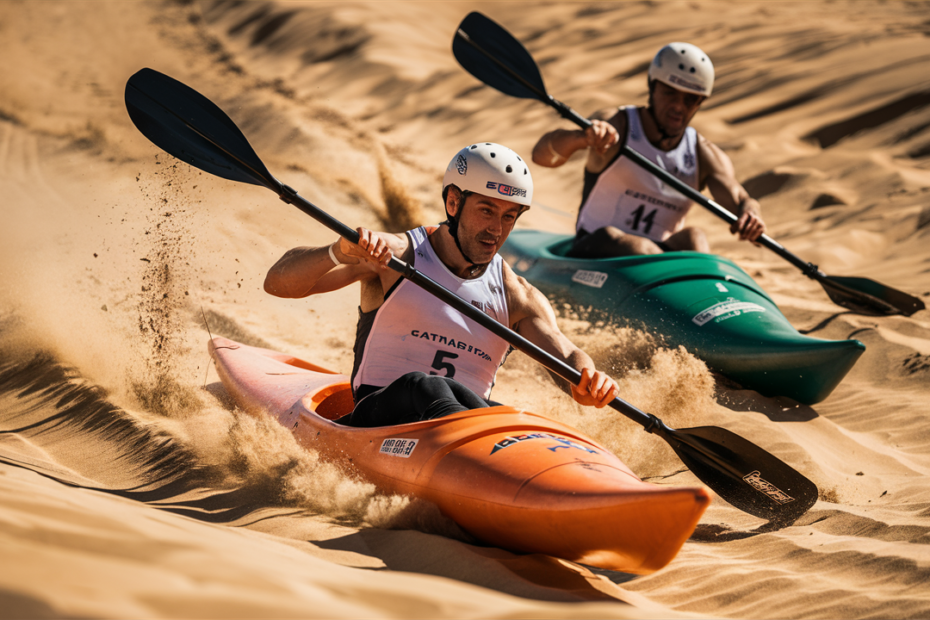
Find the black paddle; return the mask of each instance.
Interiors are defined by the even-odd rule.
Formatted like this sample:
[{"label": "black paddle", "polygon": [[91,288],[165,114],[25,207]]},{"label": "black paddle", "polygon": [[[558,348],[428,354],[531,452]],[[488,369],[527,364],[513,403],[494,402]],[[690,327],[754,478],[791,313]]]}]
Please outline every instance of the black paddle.
[{"label": "black paddle", "polygon": [[[461,66],[482,82],[508,95],[521,98],[537,99],[554,108],[563,117],[586,129],[592,122],[548,94],[535,61],[522,44],[500,25],[478,12],[471,12],[460,24],[453,40],[452,51]],[[909,316],[925,307],[924,302],[916,297],[866,278],[829,276],[812,263],[804,261],[764,233],[757,241],[797,267],[807,276],[819,282],[834,303],[858,313],[870,315],[888,315],[901,314]],[[730,224],[737,221],[737,216],[683,182],[624,143],[620,152],[635,163]]]},{"label": "black paddle", "polygon": [[[198,168],[228,179],[260,185],[272,190],[284,201],[295,206],[347,240],[357,244],[358,234],[297,194],[272,176],[236,125],[211,101],[178,81],[150,69],[143,69],[130,78],[126,86],[125,101],[130,117],[139,130],[154,143],[172,155]],[[609,405],[667,442],[696,476],[724,499],[740,509],[779,524],[791,523],[809,509],[818,499],[818,490],[811,481],[772,455],[744,439],[722,428],[704,427],[680,430],[669,428],[659,419],[617,398]],[[574,385],[580,381],[580,372],[555,358],[394,256],[389,266],[417,285],[439,298]]]}]

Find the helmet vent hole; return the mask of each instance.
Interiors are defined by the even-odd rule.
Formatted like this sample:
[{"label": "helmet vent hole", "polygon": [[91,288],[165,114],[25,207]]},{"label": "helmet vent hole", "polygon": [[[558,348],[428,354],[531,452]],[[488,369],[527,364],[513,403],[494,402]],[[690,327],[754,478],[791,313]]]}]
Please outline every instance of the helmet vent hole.
[{"label": "helmet vent hole", "polygon": [[505,169],[506,172],[508,173],[512,173],[513,171],[512,167],[511,165],[507,165]]},{"label": "helmet vent hole", "polygon": [[496,153],[492,152],[490,153],[490,157],[494,158],[496,157]]},{"label": "helmet vent hole", "polygon": [[685,70],[685,66],[683,64],[679,64],[679,69],[681,70]]},{"label": "helmet vent hole", "polygon": [[696,70],[693,66],[690,70],[690,73],[695,73],[696,71]]},{"label": "helmet vent hole", "polygon": [[473,150],[477,149],[477,145],[473,145],[469,148],[472,150]]}]

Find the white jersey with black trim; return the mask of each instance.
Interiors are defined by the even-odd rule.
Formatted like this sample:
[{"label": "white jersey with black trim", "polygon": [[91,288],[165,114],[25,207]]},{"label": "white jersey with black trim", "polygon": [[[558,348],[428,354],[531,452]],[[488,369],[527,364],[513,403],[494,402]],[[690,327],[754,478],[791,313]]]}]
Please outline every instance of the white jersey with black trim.
[{"label": "white jersey with black trim", "polygon": [[[501,339],[411,282],[404,278],[388,295],[383,304],[378,308],[367,332],[360,326],[356,344],[356,370],[353,376],[353,390],[362,385],[383,387],[407,373],[416,371],[453,378],[486,399],[490,396],[498,368],[504,361],[509,345]],[[418,271],[442,285],[504,325],[509,327],[509,316],[503,282],[503,259],[497,254],[482,276],[474,279],[463,279],[456,276],[442,263],[429,242],[427,229],[423,227],[406,232],[413,248],[414,265]]]},{"label": "white jersey with black trim", "polygon": [[[581,207],[575,229],[590,233],[606,226],[613,226],[627,233],[638,235],[660,242],[682,229],[685,217],[692,205],[691,201],[647,171],[620,154],[598,177]],[[689,126],[678,146],[671,151],[663,151],[653,146],[645,136],[637,106],[622,107],[627,117],[627,145],[693,188],[698,187],[697,131]]]}]

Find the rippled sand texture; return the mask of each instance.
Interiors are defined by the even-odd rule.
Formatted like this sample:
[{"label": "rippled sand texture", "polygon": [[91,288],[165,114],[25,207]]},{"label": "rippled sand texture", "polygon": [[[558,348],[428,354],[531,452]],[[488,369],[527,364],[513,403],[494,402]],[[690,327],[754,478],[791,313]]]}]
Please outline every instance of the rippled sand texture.
[{"label": "rippled sand texture", "polygon": [[[0,8],[0,400],[0,617],[624,618],[694,616],[746,618],[926,617],[930,612],[930,455],[930,314],[884,318],[856,316],[832,304],[818,285],[766,250],[735,242],[715,218],[696,207],[690,221],[705,228],[715,251],[738,262],[768,291],[799,330],[819,337],[860,339],[868,349],[834,394],[814,407],[761,396],[715,378],[696,357],[632,329],[588,323],[584,314],[560,307],[562,328],[619,378],[624,398],[675,426],[721,425],[763,446],[811,477],[822,499],[796,524],[776,531],[717,500],[675,561],[654,576],[635,577],[481,546],[429,506],[382,494],[297,446],[285,429],[231,408],[206,355],[207,330],[251,344],[279,349],[348,373],[358,304],[356,289],[296,302],[270,298],[260,288],[267,268],[290,246],[328,244],[335,236],[264,189],[212,178],[160,152],[131,126],[122,99],[127,78],[142,67],[152,67],[195,87],[228,112],[276,176],[346,223],[396,231],[442,220],[439,185],[446,162],[460,147],[478,140],[501,142],[526,155],[542,132],[566,124],[540,103],[509,98],[481,85],[457,65],[449,50],[455,26],[471,10],[481,10],[514,33],[538,60],[550,93],[585,115],[610,105],[645,102],[647,64],[660,45],[673,40],[694,42],[713,56],[718,82],[694,125],[729,153],[744,184],[762,203],[771,236],[830,274],[864,276],[930,299],[930,3],[763,3],[157,2],[0,2]],[[514,353],[499,377],[495,399],[569,421],[613,449],[641,476],[664,485],[695,481],[666,446],[612,412],[581,411],[553,387],[530,359]],[[535,169],[536,203],[521,227],[571,232],[581,190],[581,158],[557,170]]]}]

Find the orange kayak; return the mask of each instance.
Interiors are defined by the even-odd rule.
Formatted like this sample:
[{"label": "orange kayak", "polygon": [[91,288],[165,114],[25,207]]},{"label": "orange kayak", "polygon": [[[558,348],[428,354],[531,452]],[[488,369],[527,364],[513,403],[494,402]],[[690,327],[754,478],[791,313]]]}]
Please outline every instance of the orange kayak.
[{"label": "orange kayak", "polygon": [[270,415],[292,432],[301,444],[320,453],[322,458],[352,469],[385,493],[407,495],[430,501],[466,531],[488,544],[519,552],[542,553],[598,567],[638,574],[649,574],[667,565],[692,533],[712,497],[706,487],[663,487],[641,481],[624,463],[597,442],[566,425],[507,405],[463,412],[428,421],[386,427],[354,428],[334,422],[354,408],[348,377],[286,354],[248,346],[217,336],[208,345],[222,383],[240,408],[258,415]]}]

